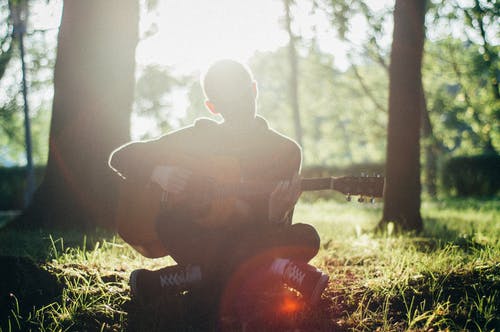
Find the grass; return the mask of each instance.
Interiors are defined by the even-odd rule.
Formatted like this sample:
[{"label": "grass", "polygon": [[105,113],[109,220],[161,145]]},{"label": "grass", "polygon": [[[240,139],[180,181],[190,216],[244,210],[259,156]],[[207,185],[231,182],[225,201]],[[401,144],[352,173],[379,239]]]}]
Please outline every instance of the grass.
[{"label": "grass", "polygon": [[[334,201],[302,202],[296,207],[295,220],[312,223],[322,236],[322,250],[312,263],[329,273],[331,281],[318,308],[304,310],[294,316],[292,325],[302,331],[405,331],[455,331],[459,330],[488,331],[500,330],[500,199],[486,200],[444,200],[436,202],[424,202],[421,210],[425,224],[425,232],[417,236],[410,234],[394,234],[390,226],[385,232],[376,234],[371,232],[381,215],[381,205],[339,203]],[[55,277],[63,287],[58,294],[32,305],[21,289],[12,292],[8,303],[9,313],[0,316],[1,331],[31,330],[36,331],[108,331],[137,330],[162,331],[162,327],[155,324],[165,312],[142,312],[131,304],[127,282],[130,271],[139,268],[157,268],[174,263],[168,258],[155,260],[145,259],[131,249],[118,238],[104,233],[98,233],[86,236],[76,233],[50,233],[43,231],[15,232],[0,232],[1,256],[27,257],[35,262],[40,274],[47,273]],[[147,322],[133,323],[132,319],[147,314]],[[233,327],[230,331],[240,331],[241,327]],[[291,330],[289,323],[283,330]]]}]

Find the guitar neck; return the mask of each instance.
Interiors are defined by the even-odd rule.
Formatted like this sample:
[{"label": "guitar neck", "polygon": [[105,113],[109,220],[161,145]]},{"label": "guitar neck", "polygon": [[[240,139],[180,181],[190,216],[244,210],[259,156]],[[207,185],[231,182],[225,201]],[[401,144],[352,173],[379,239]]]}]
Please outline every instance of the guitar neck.
[{"label": "guitar neck", "polygon": [[[227,186],[224,186],[223,192],[229,194],[235,194],[243,196],[248,194],[271,193],[276,187],[277,183],[263,182],[251,182],[249,183],[239,184]],[[332,186],[334,186],[335,178],[331,177],[327,177],[323,178],[304,178],[300,180],[300,185],[301,191],[308,191],[329,190],[336,189]]]},{"label": "guitar neck", "polygon": [[340,177],[312,178],[301,180],[301,190],[304,191],[327,190],[334,190],[342,193],[346,195],[358,195],[374,197],[382,197],[384,185],[384,178],[380,177],[361,177],[344,176]]},{"label": "guitar neck", "polygon": [[[338,191],[346,195],[364,195],[374,197],[382,197],[384,183],[384,179],[380,177],[344,177],[305,178],[300,181],[301,191],[333,190]],[[217,186],[217,194],[224,196],[228,196],[232,195],[243,196],[271,193],[275,188],[277,183],[248,182],[246,183],[241,183]]]},{"label": "guitar neck", "polygon": [[[260,193],[269,193],[273,191],[278,183],[266,183],[258,182],[256,183],[246,183],[242,185],[231,186],[230,188],[226,187],[224,191],[228,193],[236,193],[239,195],[251,194]],[[300,186],[302,192],[307,191],[330,190],[337,190],[335,186],[335,178],[331,177],[325,177],[323,178],[304,178],[300,180]]]},{"label": "guitar neck", "polygon": [[304,191],[328,190],[334,189],[335,178],[331,177],[326,177],[324,178],[306,178],[301,180],[301,190]]}]

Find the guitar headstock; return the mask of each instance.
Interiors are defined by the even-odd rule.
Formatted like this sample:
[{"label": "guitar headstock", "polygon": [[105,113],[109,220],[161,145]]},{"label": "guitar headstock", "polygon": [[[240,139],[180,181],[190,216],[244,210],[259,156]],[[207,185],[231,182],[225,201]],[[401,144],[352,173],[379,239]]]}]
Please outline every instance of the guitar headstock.
[{"label": "guitar headstock", "polygon": [[364,197],[370,197],[370,199],[373,203],[375,197],[382,197],[383,195],[384,184],[385,182],[383,177],[379,176],[362,176],[360,177],[348,176],[334,178],[333,185],[334,189],[346,195],[348,201],[350,201],[352,196],[360,196],[358,199],[359,202],[364,202]]}]

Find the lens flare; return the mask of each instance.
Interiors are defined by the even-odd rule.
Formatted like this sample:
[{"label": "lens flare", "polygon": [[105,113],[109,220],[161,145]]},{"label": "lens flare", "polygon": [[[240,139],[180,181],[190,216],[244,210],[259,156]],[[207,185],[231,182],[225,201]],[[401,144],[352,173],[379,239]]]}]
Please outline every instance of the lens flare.
[{"label": "lens flare", "polygon": [[301,310],[302,308],[302,303],[298,301],[298,299],[290,297],[291,296],[286,296],[283,300],[283,301],[280,308],[280,312],[284,314],[290,314],[295,313]]}]

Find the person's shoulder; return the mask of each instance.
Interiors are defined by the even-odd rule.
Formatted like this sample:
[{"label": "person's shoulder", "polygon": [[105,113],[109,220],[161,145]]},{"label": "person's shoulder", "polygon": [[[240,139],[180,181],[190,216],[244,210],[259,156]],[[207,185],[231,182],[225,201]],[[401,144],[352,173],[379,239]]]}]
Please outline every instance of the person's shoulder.
[{"label": "person's shoulder", "polygon": [[289,151],[293,151],[299,153],[301,153],[302,150],[299,144],[293,139],[271,128],[269,130],[271,133],[275,138],[283,147],[284,148]]},{"label": "person's shoulder", "polygon": [[160,139],[165,140],[172,140],[183,139],[187,137],[195,135],[200,133],[211,132],[215,129],[218,124],[218,122],[208,118],[197,118],[194,122],[188,125],[169,132],[161,136]]},{"label": "person's shoulder", "polygon": [[273,165],[274,171],[279,173],[278,178],[291,176],[291,174],[301,169],[302,157],[302,150],[300,146],[296,141],[272,128],[267,125],[266,134],[264,140],[261,145],[266,152],[264,153],[271,157]]},{"label": "person's shoulder", "polygon": [[217,128],[220,123],[212,119],[205,117],[199,117],[201,118],[197,118],[194,122],[194,127],[198,129],[199,130],[212,130],[216,128]]},{"label": "person's shoulder", "polygon": [[266,131],[265,140],[274,145],[279,146],[279,148],[289,153],[295,153],[300,155],[302,150],[299,144],[295,140],[290,137],[285,135],[270,127],[267,121],[263,117],[258,117],[259,121],[263,121],[265,124],[267,130]]}]

